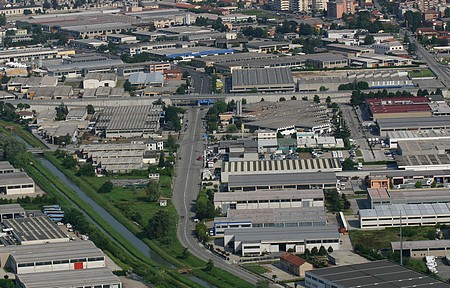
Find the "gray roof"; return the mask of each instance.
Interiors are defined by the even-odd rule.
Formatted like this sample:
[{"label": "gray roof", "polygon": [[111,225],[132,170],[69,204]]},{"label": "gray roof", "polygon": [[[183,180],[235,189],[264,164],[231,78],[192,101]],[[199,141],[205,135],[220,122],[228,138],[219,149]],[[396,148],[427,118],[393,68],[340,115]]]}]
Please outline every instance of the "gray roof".
[{"label": "gray roof", "polygon": [[157,72],[145,73],[142,72],[138,73],[134,73],[130,75],[129,82],[133,85],[140,85],[157,84],[164,83],[164,76],[162,72]]},{"label": "gray roof", "polygon": [[368,191],[372,199],[382,200],[386,200],[399,201],[399,200],[406,201],[411,203],[424,201],[425,202],[450,202],[450,189],[446,188],[440,189],[441,188],[425,189],[411,189],[413,190],[402,189],[390,190],[385,193],[382,190],[382,193],[378,193],[377,189],[386,189],[384,188],[369,188]]},{"label": "gray roof", "polygon": [[301,172],[297,173],[277,173],[265,174],[261,173],[249,175],[229,175],[229,182],[228,186],[233,187],[250,187],[266,185],[294,185],[325,184],[336,183],[336,176],[335,172],[308,173]]},{"label": "gray roof", "polygon": [[13,233],[16,238],[21,242],[40,240],[56,239],[60,239],[67,238],[68,241],[68,236],[59,229],[59,227],[46,216],[41,217],[33,217],[13,219],[8,219],[3,221],[4,225],[9,228],[13,228]]},{"label": "gray roof", "polygon": [[450,165],[450,155],[448,154],[435,154],[433,155],[398,155],[394,157],[396,162],[397,162],[398,167],[417,166],[433,166],[443,165],[445,166]]},{"label": "gray roof", "polygon": [[268,68],[264,69],[243,69],[233,70],[232,75],[232,86],[248,86],[269,85],[294,84],[292,73],[289,68]]},{"label": "gray roof", "polygon": [[68,241],[70,242],[54,243],[47,243],[44,245],[11,245],[0,247],[0,254],[5,253],[10,253],[16,263],[38,262],[43,261],[52,261],[61,260],[78,259],[96,257],[104,257],[104,254],[101,249],[97,248],[92,241]]},{"label": "gray roof", "polygon": [[323,189],[310,189],[306,190],[288,189],[278,191],[274,190],[264,190],[244,192],[222,192],[214,193],[214,201],[217,202],[235,201],[258,200],[267,200],[296,199],[303,199],[324,198]]},{"label": "gray roof", "polygon": [[308,226],[292,227],[256,228],[255,227],[242,229],[225,229],[224,234],[227,235],[234,235],[235,241],[252,242],[279,241],[295,241],[309,239],[339,239],[339,233],[336,226],[329,225],[325,226]]},{"label": "gray roof", "polygon": [[419,287],[442,288],[448,288],[450,285],[426,275],[409,269],[387,260],[381,260],[367,263],[350,265],[328,268],[317,269],[306,272],[306,278],[314,277],[323,279],[335,285],[348,288],[361,287],[369,288],[373,287],[394,288]]},{"label": "gray roof", "polygon": [[374,209],[363,209],[359,211],[360,216],[361,218],[372,217],[399,217],[401,212],[402,217],[417,216],[431,216],[435,217],[438,215],[450,215],[450,203],[432,203],[430,204],[402,204],[380,205],[374,207]]},{"label": "gray roof", "polygon": [[377,119],[378,126],[382,129],[396,129],[419,128],[450,128],[450,116],[441,116],[439,117],[422,117],[400,118],[395,118]]},{"label": "gray roof", "polygon": [[21,213],[25,213],[25,211],[21,206],[20,204],[2,204],[4,205],[0,205],[0,214]]},{"label": "gray roof", "polygon": [[70,109],[68,114],[66,116],[67,119],[74,118],[82,118],[87,112],[86,108],[73,108],[71,109]]},{"label": "gray roof", "polygon": [[0,170],[6,170],[15,169],[13,165],[12,165],[7,161],[0,161]]},{"label": "gray roof", "polygon": [[[111,107],[107,107],[101,112],[96,124],[96,128],[115,131],[120,130],[157,130],[159,127],[160,111],[162,110],[161,106],[147,105],[149,106],[133,106]],[[134,117],[130,117],[131,114]]]},{"label": "gray roof", "polygon": [[235,173],[254,173],[263,172],[261,173],[284,172],[288,173],[297,172],[303,172],[332,171],[341,171],[342,167],[340,161],[334,158],[320,158],[316,159],[312,158],[307,158],[303,159],[265,160],[242,161],[230,162],[223,162],[222,172]]},{"label": "gray roof", "polygon": [[117,75],[114,73],[104,73],[94,72],[90,72],[85,76],[85,80],[96,79],[94,80],[103,81],[109,80],[114,81],[117,79]]},{"label": "gray roof", "polygon": [[450,176],[450,170],[425,170],[421,171],[405,170],[388,170],[384,171],[374,171],[370,172],[370,176],[373,177],[379,176],[396,177],[405,177],[422,176],[426,177],[428,176],[432,177],[433,176],[441,176],[446,175]]},{"label": "gray roof", "polygon": [[[448,239],[445,239],[441,240],[432,240],[410,241],[403,241],[403,249],[414,249],[445,248],[450,248],[450,240]],[[391,246],[393,250],[400,250],[400,242],[391,242]]]},{"label": "gray roof", "polygon": [[0,186],[18,185],[23,184],[34,184],[34,183],[33,179],[29,177],[26,173],[22,172],[17,172],[13,173],[10,173],[0,174]]},{"label": "gray roof", "polygon": [[54,272],[47,272],[24,274],[20,274],[16,276],[17,278],[24,288],[42,288],[57,287],[61,288],[84,287],[94,287],[106,285],[120,284],[121,282],[119,278],[111,272],[111,270],[107,268],[94,268],[92,269],[71,270]]}]

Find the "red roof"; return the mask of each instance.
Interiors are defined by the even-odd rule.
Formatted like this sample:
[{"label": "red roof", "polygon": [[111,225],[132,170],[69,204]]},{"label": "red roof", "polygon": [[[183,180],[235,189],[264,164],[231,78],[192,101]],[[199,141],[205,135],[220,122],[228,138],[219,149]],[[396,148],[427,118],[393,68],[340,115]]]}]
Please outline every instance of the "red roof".
[{"label": "red roof", "polygon": [[366,103],[372,105],[391,105],[405,103],[412,103],[410,104],[417,103],[426,103],[430,100],[426,97],[420,96],[414,97],[416,96],[411,96],[409,97],[398,97],[378,98],[372,98],[366,99]]},{"label": "red roof", "polygon": [[428,104],[401,104],[399,105],[378,105],[370,106],[370,107],[372,114],[389,113],[401,113],[427,111],[431,111],[431,109]]},{"label": "red roof", "polygon": [[307,262],[307,261],[295,255],[291,254],[287,252],[285,252],[281,257],[281,259],[289,263],[298,267],[302,265]]}]

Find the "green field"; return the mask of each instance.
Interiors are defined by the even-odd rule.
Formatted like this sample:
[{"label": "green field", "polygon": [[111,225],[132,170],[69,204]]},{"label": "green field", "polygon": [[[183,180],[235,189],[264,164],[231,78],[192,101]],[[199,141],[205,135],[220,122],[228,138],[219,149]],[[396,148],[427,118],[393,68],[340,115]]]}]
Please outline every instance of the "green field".
[{"label": "green field", "polygon": [[243,265],[244,268],[248,270],[257,274],[263,274],[268,272],[268,269],[263,266],[257,265],[247,264],[249,265]]},{"label": "green field", "polygon": [[434,73],[428,68],[424,69],[413,70],[408,72],[408,76],[411,78],[429,77],[436,77]]}]

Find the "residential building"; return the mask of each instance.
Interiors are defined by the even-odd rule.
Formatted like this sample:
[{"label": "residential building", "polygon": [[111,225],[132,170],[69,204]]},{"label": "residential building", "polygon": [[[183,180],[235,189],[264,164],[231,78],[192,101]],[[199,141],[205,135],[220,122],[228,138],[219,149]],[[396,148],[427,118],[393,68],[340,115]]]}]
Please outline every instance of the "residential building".
[{"label": "residential building", "polygon": [[374,44],[372,46],[376,54],[388,54],[395,51],[404,51],[404,49],[403,44],[397,41],[393,41],[391,42],[386,42]]},{"label": "residential building", "polygon": [[164,149],[164,142],[160,140],[149,140],[145,142],[146,148],[147,150],[152,151],[160,151]]},{"label": "residential building", "polygon": [[300,277],[304,278],[305,276],[306,271],[309,271],[314,269],[313,265],[302,258],[300,258],[300,257],[287,252],[285,252],[280,258],[280,263],[282,268],[292,274]]}]

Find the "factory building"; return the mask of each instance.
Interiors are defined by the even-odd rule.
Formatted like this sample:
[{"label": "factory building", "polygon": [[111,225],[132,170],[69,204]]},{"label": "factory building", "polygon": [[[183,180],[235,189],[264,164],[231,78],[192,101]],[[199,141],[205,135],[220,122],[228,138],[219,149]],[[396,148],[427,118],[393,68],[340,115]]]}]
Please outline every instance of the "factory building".
[{"label": "factory building", "polygon": [[385,188],[367,188],[368,194],[368,200],[369,200],[371,209],[373,209],[377,206],[381,205],[398,204],[419,204],[442,203],[450,203],[450,188],[443,188],[415,189],[409,190],[407,189],[389,190]]},{"label": "factory building", "polygon": [[16,274],[24,274],[46,272],[54,272],[68,270],[91,269],[105,267],[105,254],[91,241],[71,241],[63,243],[47,243],[44,245],[9,245],[4,247],[0,247],[0,252],[1,266],[9,268]]},{"label": "factory building", "polygon": [[388,171],[370,172],[369,180],[368,184],[370,188],[386,188],[390,189],[391,185],[397,186],[408,183],[414,183],[418,181],[421,181],[430,179],[435,182],[439,185],[446,185],[450,183],[450,170],[421,170],[417,171],[407,170],[394,170],[392,171]]},{"label": "factory building", "polygon": [[[16,172],[12,173],[8,173],[0,174],[0,194],[7,195],[18,195],[31,194],[35,193],[35,184],[33,180],[26,173],[22,172]],[[7,168],[6,171],[12,171]]]},{"label": "factory building", "polygon": [[287,189],[285,190],[262,190],[250,192],[222,192],[214,194],[214,206],[224,212],[228,210],[264,209],[271,208],[284,208],[317,207],[324,207],[324,194],[322,189],[299,190],[293,189]]},{"label": "factory building", "polygon": [[292,71],[288,68],[266,68],[264,69],[237,69],[232,71],[232,86],[230,92],[233,93],[242,93],[254,91],[263,92],[295,92],[295,84],[293,80]]},{"label": "factory building", "polygon": [[395,242],[391,242],[391,247],[393,252],[398,252],[403,251],[404,256],[414,258],[419,258],[421,259],[427,256],[445,257],[450,254],[450,240],[446,239],[440,240],[431,240],[411,241]]},{"label": "factory building", "polygon": [[306,249],[310,250],[315,247],[318,249],[323,245],[327,250],[330,246],[335,250],[340,249],[340,238],[336,227],[332,226],[314,226],[308,227],[284,227],[262,228],[230,229],[226,229],[224,235],[224,246],[229,246],[233,247],[233,252],[242,256],[259,256],[265,253],[273,253],[285,251],[291,249],[296,253],[303,253]]},{"label": "factory building", "polygon": [[398,118],[378,119],[377,122],[378,129],[381,137],[385,137],[388,132],[395,131],[407,131],[430,130],[450,130],[450,116],[441,116],[439,117],[412,117]]},{"label": "factory building", "polygon": [[0,206],[0,222],[2,222],[7,219],[12,219],[21,218],[25,217],[25,210],[19,205],[21,204],[3,204],[1,205]]}]

